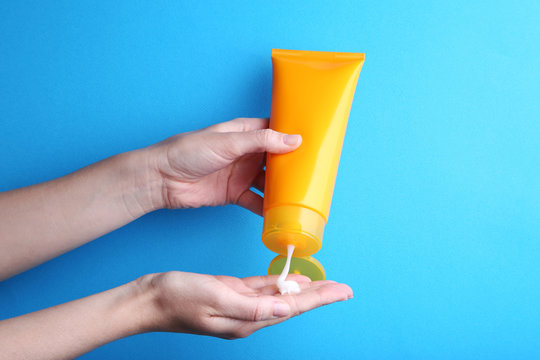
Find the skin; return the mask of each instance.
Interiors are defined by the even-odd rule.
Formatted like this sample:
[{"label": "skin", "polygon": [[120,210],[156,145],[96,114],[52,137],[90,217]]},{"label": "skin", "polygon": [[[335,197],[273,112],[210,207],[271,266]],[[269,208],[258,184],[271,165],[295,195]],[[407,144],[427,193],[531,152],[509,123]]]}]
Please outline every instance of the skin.
[{"label": "skin", "polygon": [[[117,155],[60,178],[25,188],[0,193],[0,280],[5,279],[88,242],[128,223],[149,212],[163,208],[190,208],[237,204],[261,216],[263,199],[249,188],[264,189],[264,152],[283,153],[293,151],[301,145],[301,136],[281,134],[268,129],[268,119],[240,118],[196,131],[177,135],[149,147]],[[208,335],[229,339],[244,337],[264,327],[276,324],[317,307],[352,298],[352,291],[347,285],[329,281],[312,282],[306,277],[292,274],[291,279],[299,282],[302,292],[296,295],[280,295],[276,286],[277,276],[263,276],[240,278],[171,271],[157,274],[149,274],[119,287],[84,298],[0,322],[0,359],[70,359],[119,338],[146,332],[163,331]]]}]

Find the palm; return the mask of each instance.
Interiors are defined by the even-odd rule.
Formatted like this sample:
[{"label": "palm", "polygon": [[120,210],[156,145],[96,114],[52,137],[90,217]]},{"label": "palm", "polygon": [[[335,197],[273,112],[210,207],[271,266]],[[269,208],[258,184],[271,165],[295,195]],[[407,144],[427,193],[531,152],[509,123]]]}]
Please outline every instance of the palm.
[{"label": "palm", "polygon": [[[170,331],[183,331],[229,338],[244,337],[263,327],[276,324],[288,318],[327,304],[352,298],[352,292],[348,286],[327,280],[311,282],[307,277],[299,275],[289,275],[290,278],[298,282],[303,292],[297,295],[280,295],[276,285],[277,276],[255,276],[242,279],[228,276],[216,276],[178,272],[169,272],[158,275],[154,282],[158,287],[162,296],[159,302],[165,313],[168,324],[166,328]],[[268,317],[267,306],[252,306],[256,300],[267,300],[266,305],[271,304],[276,301],[282,301],[289,304],[291,311],[289,316],[276,318]]]}]

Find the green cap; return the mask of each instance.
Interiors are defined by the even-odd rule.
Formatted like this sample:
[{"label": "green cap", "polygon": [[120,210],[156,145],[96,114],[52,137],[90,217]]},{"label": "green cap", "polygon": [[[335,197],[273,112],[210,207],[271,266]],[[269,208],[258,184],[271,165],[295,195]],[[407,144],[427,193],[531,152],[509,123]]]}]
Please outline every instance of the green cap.
[{"label": "green cap", "polygon": [[[296,257],[292,256],[289,274],[299,274],[307,276],[313,281],[321,280],[325,280],[325,271],[322,265],[319,261],[314,258],[310,256]],[[268,275],[279,275],[283,271],[287,258],[288,257],[281,255],[277,255],[271,262],[268,269]]]}]

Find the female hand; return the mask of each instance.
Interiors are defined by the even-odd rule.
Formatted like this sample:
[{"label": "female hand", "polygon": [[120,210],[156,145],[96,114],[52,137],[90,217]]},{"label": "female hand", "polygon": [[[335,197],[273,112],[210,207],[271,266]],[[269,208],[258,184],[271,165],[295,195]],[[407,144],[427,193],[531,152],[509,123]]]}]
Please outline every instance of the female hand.
[{"label": "female hand", "polygon": [[147,275],[139,280],[142,286],[150,288],[154,295],[155,309],[151,317],[152,322],[145,331],[165,331],[182,332],[215,336],[230,339],[245,337],[262,328],[282,322],[292,317],[321,306],[352,298],[352,290],[346,285],[327,280],[313,282],[305,276],[290,274],[289,278],[298,282],[302,290],[301,294],[281,296],[275,284],[277,276],[259,276],[240,279],[235,277],[206,275],[173,271],[165,273]]},{"label": "female hand", "polygon": [[263,198],[250,190],[252,186],[263,192],[264,188],[264,153],[286,153],[294,150],[301,144],[301,136],[284,134],[268,129],[268,119],[256,118],[239,118],[230,121],[214,125],[204,129],[174,136],[147,149],[151,155],[151,170],[162,182],[160,198],[162,207],[173,208],[181,208],[224,205],[231,203],[240,205],[262,216]]},{"label": "female hand", "polygon": [[226,276],[215,276],[173,271],[165,273],[150,274],[118,287],[80,299],[13,318],[0,321],[0,359],[73,359],[95,348],[115,340],[140,333],[156,331],[167,331],[209,335],[230,339],[245,337],[264,327],[276,324],[306,311],[338,301],[346,300],[352,297],[352,290],[346,285],[328,281],[311,282],[308,278],[298,275],[289,276],[299,282],[302,292],[296,295],[279,295],[275,284],[276,276],[263,276],[240,279]]}]

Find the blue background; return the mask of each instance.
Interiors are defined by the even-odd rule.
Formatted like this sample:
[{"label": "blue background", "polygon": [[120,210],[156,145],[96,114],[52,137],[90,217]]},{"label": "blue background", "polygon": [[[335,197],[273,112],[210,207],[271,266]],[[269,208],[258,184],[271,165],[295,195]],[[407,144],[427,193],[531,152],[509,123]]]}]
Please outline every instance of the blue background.
[{"label": "blue background", "polygon": [[[53,179],[109,156],[157,142],[165,137],[241,116],[268,116],[271,98],[271,48],[366,52],[366,59],[353,104],[324,245],[316,257],[324,264],[329,278],[350,284],[356,293],[353,300],[324,307],[236,342],[183,334],[146,334],[117,341],[87,354],[82,359],[258,358],[357,359],[523,359],[540,358],[540,2],[534,1],[278,1],[4,1],[0,3],[0,185],[2,191]],[[244,276],[264,273],[273,255],[260,242],[262,219],[240,208],[230,207],[155,212],[91,243],[0,284],[0,318],[11,317],[109,289],[149,272],[175,270]],[[279,348],[287,343],[292,347],[288,355]]]}]

